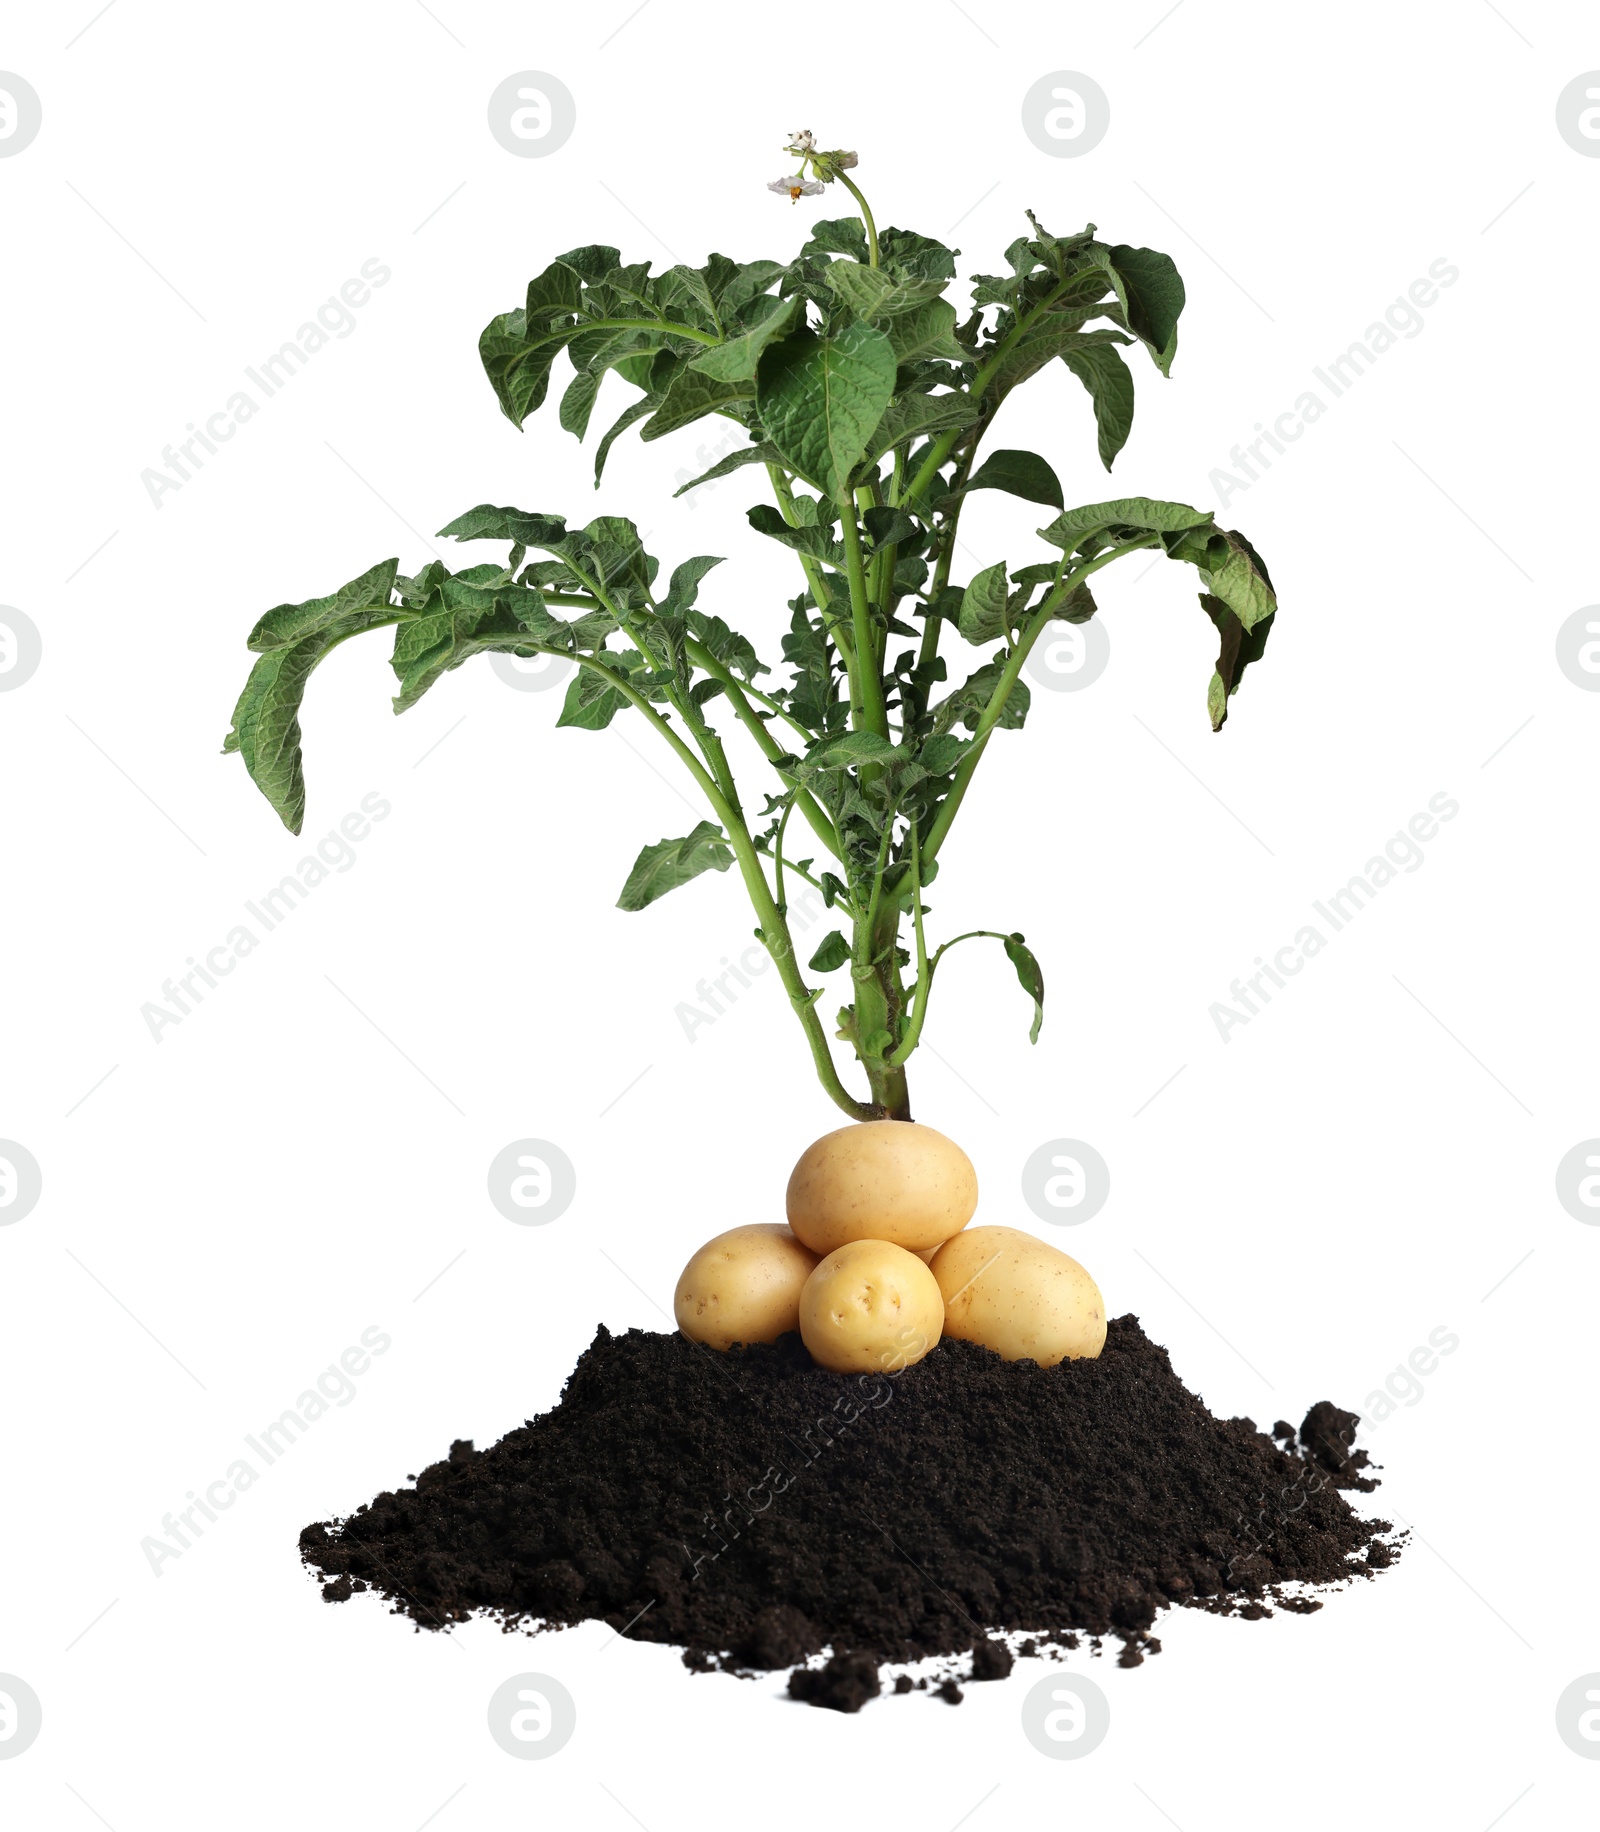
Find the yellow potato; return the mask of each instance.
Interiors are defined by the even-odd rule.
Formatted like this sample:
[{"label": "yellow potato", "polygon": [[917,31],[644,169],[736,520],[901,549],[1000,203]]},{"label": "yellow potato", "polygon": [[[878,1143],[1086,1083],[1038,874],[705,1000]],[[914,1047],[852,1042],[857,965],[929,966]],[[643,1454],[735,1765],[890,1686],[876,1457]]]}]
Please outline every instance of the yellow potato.
[{"label": "yellow potato", "polygon": [[1106,1338],[1105,1303],[1092,1277],[1078,1262],[1031,1234],[1002,1226],[982,1226],[965,1231],[941,1247],[930,1265],[945,1304],[945,1334],[990,1348],[1008,1360],[1030,1359],[1051,1367],[1066,1358],[1098,1358]]},{"label": "yellow potato", "polygon": [[817,1256],[804,1247],[785,1225],[753,1224],[732,1229],[708,1241],[690,1259],[679,1279],[674,1296],[674,1311],[680,1330],[692,1340],[725,1350],[735,1343],[769,1342],[798,1328],[800,1292],[817,1263]]},{"label": "yellow potato", "polygon": [[976,1172],[961,1147],[930,1127],[910,1122],[884,1120],[856,1123],[818,1139],[800,1158],[791,1176],[786,1199],[789,1224],[798,1238],[819,1255],[856,1240],[883,1240],[913,1252],[936,1247],[963,1228],[976,1210],[978,1195]]},{"label": "yellow potato", "polygon": [[819,1364],[834,1371],[895,1373],[919,1360],[940,1340],[944,1310],[935,1274],[912,1253],[887,1241],[861,1240],[848,1243],[824,1257],[804,1285],[800,1298],[799,1327],[805,1346]]}]

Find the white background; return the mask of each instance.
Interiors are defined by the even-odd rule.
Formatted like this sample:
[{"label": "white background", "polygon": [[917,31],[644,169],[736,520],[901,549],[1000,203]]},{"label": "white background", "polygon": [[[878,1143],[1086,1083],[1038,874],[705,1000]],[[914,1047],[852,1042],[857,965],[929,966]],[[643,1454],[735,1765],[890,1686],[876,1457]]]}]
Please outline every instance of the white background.
[{"label": "white background", "polygon": [[[43,631],[43,667],[0,705],[7,872],[1,1130],[41,1161],[44,1199],[0,1239],[0,1664],[43,1698],[44,1734],[0,1779],[10,1826],[547,1824],[880,1823],[987,1826],[1102,1814],[1134,1827],[1344,1823],[1346,1785],[1396,1825],[1568,1827],[1591,1815],[1600,1772],[1557,1739],[1556,1696],[1600,1661],[1591,1564],[1594,1232],[1556,1203],[1556,1162],[1600,1127],[1595,1082],[1593,790],[1600,702],[1558,672],[1555,631],[1593,598],[1595,205],[1600,169],[1557,135],[1555,97],[1600,57],[1585,9],[1526,0],[1349,12],[1191,0],[1177,8],[858,8],[413,5],[152,6],[83,4],[6,9],[0,58],[42,96],[43,133],[0,170],[5,368],[0,595]],[[550,1406],[595,1325],[660,1327],[679,1265],[705,1235],[780,1213],[790,1163],[832,1121],[771,975],[690,1044],[673,1009],[750,934],[735,878],[709,878],[638,917],[613,908],[636,849],[694,819],[623,719],[606,735],[554,731],[557,695],[516,694],[475,661],[396,722],[382,639],[341,649],[308,695],[309,842],[377,790],[394,811],[299,911],[157,1045],[140,1008],[304,856],[220,745],[261,610],[324,592],[393,552],[413,571],[443,522],[478,501],[634,516],[663,560],[726,553],[701,598],[775,652],[788,557],[744,527],[748,481],[668,501],[714,423],[614,453],[603,492],[550,408],[520,437],[499,414],[476,358],[477,332],[558,251],[603,239],[637,260],[788,254],[833,197],[792,207],[764,191],[796,126],[853,147],[878,214],[958,244],[963,273],[995,270],[1024,216],[1171,251],[1190,289],[1173,380],[1139,360],[1136,429],[1108,484],[1077,381],[1046,375],[998,441],[1048,454],[1074,502],[1137,491],[1217,506],[1208,477],[1441,256],[1461,279],[1228,513],[1272,566],[1283,612],[1220,737],[1203,717],[1214,639],[1179,568],[1101,581],[1112,665],[1091,690],[1037,697],[1027,733],[997,741],[945,860],[936,923],[1024,929],[1050,985],[1040,1045],[1004,963],[971,948],[950,963],[914,1075],[918,1114],[964,1142],[984,1182],[979,1219],[1031,1226],[1018,1171],[1044,1139],[1089,1139],[1112,1166],[1111,1201],[1063,1241],[1219,1413],[1295,1419],[1319,1396],[1358,1406],[1437,1326],[1461,1346],[1368,1441],[1386,1476],[1373,1507],[1416,1529],[1400,1566],[1308,1616],[1253,1624],[1169,1614],[1163,1654],[1132,1673],[1076,1656],[1111,1698],[1111,1735],[1087,1760],[1047,1762],[1018,1724],[1035,1666],[964,1701],[884,1700],[853,1719],[780,1703],[781,1682],[687,1677],[672,1650],[612,1643],[602,1626],[523,1643],[484,1626],[418,1637],[370,1598],[330,1610],[295,1559],[297,1529]],[[1226,1044],[1207,1010],[1441,790],[1461,804],[1424,857]],[[154,1578],[139,1545],[372,1324],[394,1347],[198,1544]],[[158,510],[139,478],[372,256],[394,275],[329,347]],[[516,1763],[486,1733],[488,1695],[523,1670],[556,1674],[578,1701],[578,1734],[553,1760]],[[577,1165],[578,1199],[554,1226],[514,1228],[487,1201],[489,1159],[526,1135],[558,1141]],[[486,130],[489,92],[524,69],[555,72],[577,97],[577,132],[549,158],[512,158]],[[1111,98],[1110,133],[1084,158],[1047,157],[1019,124],[1029,85],[1060,69],[1089,72]],[[963,525],[971,566],[1040,556],[1030,507],[991,494]]]}]

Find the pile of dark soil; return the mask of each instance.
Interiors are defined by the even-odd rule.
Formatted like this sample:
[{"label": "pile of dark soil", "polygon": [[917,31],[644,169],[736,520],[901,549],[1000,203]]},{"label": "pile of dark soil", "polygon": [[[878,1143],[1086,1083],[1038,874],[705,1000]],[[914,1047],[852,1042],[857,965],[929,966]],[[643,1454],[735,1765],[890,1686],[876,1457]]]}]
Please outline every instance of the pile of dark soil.
[{"label": "pile of dark soil", "polygon": [[[1372,1574],[1392,1562],[1389,1522],[1359,1519],[1341,1491],[1376,1487],[1352,1443],[1356,1416],[1320,1401],[1299,1428],[1214,1417],[1130,1316],[1112,1321],[1102,1357],[1046,1369],[952,1340],[895,1377],[841,1376],[816,1368],[796,1337],[719,1355],[676,1335],[601,1330],[575,1367],[558,1406],[481,1452],[463,1440],[404,1489],[382,1494],[344,1521],[307,1526],[300,1547],[333,1602],[370,1588],[426,1629],[492,1613],[510,1630],[602,1619],[631,1638],[682,1645],[687,1665],[750,1672],[793,1666],[792,1695],[848,1711],[879,1693],[879,1665],[971,1654],[962,1678],[1002,1678],[1012,1663],[1002,1632],[1027,1634],[1020,1652],[1045,1652],[1114,1633],[1127,1665],[1160,1648],[1149,1632],[1161,1609],[1179,1603],[1252,1618],[1322,1607],[1306,1590]],[[954,1667],[938,1694],[958,1701]],[[827,1666],[805,1664],[830,1648]]]}]

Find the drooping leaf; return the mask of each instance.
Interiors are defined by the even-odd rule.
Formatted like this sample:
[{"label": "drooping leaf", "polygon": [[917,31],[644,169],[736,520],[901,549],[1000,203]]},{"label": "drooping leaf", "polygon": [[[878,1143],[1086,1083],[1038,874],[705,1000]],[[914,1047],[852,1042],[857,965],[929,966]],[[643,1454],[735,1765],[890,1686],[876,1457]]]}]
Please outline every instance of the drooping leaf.
[{"label": "drooping leaf", "polygon": [[1264,565],[1245,537],[1233,531],[1217,530],[1208,543],[1206,559],[1200,575],[1210,592],[1227,604],[1244,629],[1249,630],[1273,615],[1276,609],[1276,598]]},{"label": "drooping leaf", "polygon": [[795,526],[788,523],[778,508],[771,504],[757,504],[747,512],[747,518],[754,529],[797,551],[841,569],[845,564],[842,546],[833,536],[831,519],[826,526],[801,522]]},{"label": "drooping leaf", "polygon": [[1210,544],[1215,553],[1207,556],[1213,563],[1200,569],[1200,577],[1213,588],[1200,594],[1201,604],[1219,632],[1220,646],[1217,665],[1208,688],[1208,710],[1213,730],[1220,730],[1227,718],[1228,700],[1237,689],[1246,668],[1262,656],[1275,616],[1276,598],[1264,565],[1244,536],[1232,531],[1218,531]]},{"label": "drooping leaf", "polygon": [[281,604],[263,615],[251,631],[246,647],[255,652],[265,652],[292,644],[341,624],[352,615],[377,608],[387,611],[397,577],[398,559],[380,562],[330,595],[296,604]]},{"label": "drooping leaf", "polygon": [[474,593],[452,580],[446,582],[441,609],[398,626],[391,663],[400,685],[393,702],[396,714],[409,709],[444,675],[480,652],[534,652],[533,642],[559,640],[563,629],[544,609],[541,592],[518,588],[509,596],[490,592]]},{"label": "drooping leaf", "polygon": [[998,450],[991,453],[965,486],[967,492],[982,489],[998,489],[1026,500],[1060,509],[1064,506],[1059,478],[1046,460],[1034,453],[1022,450]]},{"label": "drooping leaf", "polygon": [[800,331],[767,349],[756,380],[758,408],[765,432],[791,469],[833,500],[847,489],[850,474],[865,456],[894,391],[896,363],[892,347],[883,333],[856,319],[827,340],[809,331]]},{"label": "drooping leaf", "polygon": [[1034,1015],[1029,1035],[1030,1043],[1037,1043],[1042,1023],[1044,990],[1042,971],[1034,955],[1024,944],[1024,936],[1020,933],[1012,933],[1004,942],[1004,950],[1015,968],[1022,988],[1034,1001]]},{"label": "drooping leaf", "polygon": [[660,404],[660,398],[648,393],[631,404],[606,432],[596,449],[595,458],[595,488],[599,488],[602,473],[614,441],[628,428],[656,410]]},{"label": "drooping leaf", "polygon": [[1178,320],[1187,299],[1183,282],[1171,258],[1155,250],[1120,245],[1109,249],[1109,268],[1130,329],[1146,344],[1162,374],[1169,374],[1177,345]]},{"label": "drooping leaf", "polygon": [[602,378],[602,373],[581,370],[576,373],[563,394],[558,415],[561,427],[581,440],[585,434]]},{"label": "drooping leaf", "polygon": [[1134,414],[1135,396],[1133,379],[1115,343],[1086,341],[1063,350],[1061,360],[1083,384],[1091,396],[1096,422],[1099,457],[1108,472],[1129,435]]},{"label": "drooping leaf", "polygon": [[1136,497],[1080,507],[1066,512],[1037,533],[1048,542],[1071,553],[1091,537],[1142,532],[1179,533],[1209,525],[1214,519],[1212,511],[1201,511],[1184,504],[1140,497]]},{"label": "drooping leaf", "polygon": [[733,862],[733,854],[725,842],[720,826],[701,820],[687,837],[662,840],[641,850],[616,904],[625,911],[638,911],[708,870],[727,871]]},{"label": "drooping leaf", "polygon": [[748,464],[779,462],[779,455],[775,448],[763,441],[753,445],[740,448],[676,490],[673,495],[679,496],[703,484],[719,479]]},{"label": "drooping leaf", "polygon": [[826,936],[813,955],[808,964],[811,970],[824,973],[835,971],[851,959],[852,951],[850,945],[839,930],[833,930]]},{"label": "drooping leaf", "polygon": [[305,791],[299,710],[310,674],[327,653],[346,637],[394,623],[398,614],[390,598],[397,576],[397,560],[378,564],[328,597],[275,608],[258,621],[248,645],[259,654],[234,709],[231,728],[224,740],[224,752],[239,752],[250,775],[289,831],[299,834],[304,819]]}]

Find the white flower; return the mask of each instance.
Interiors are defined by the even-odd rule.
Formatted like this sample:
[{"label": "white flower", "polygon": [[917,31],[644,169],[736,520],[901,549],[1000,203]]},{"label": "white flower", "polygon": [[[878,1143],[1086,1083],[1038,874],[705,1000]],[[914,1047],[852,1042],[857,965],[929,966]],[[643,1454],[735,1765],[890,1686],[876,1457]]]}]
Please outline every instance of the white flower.
[{"label": "white flower", "polygon": [[839,151],[828,154],[828,161],[836,170],[848,170],[856,167],[858,163],[858,155],[852,151]]},{"label": "white flower", "polygon": [[806,179],[803,171],[771,182],[767,187],[771,192],[788,195],[792,201],[796,201],[802,196],[813,196],[822,194],[825,188],[822,183]]},{"label": "white flower", "polygon": [[808,155],[815,150],[815,139],[812,130],[800,130],[793,134],[785,150],[798,155]]}]

